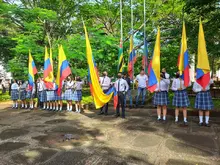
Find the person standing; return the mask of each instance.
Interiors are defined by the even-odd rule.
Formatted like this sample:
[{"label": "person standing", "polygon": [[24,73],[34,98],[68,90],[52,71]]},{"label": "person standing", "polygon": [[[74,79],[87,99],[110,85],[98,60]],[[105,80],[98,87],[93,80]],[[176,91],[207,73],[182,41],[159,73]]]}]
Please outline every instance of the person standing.
[{"label": "person standing", "polygon": [[167,79],[171,78],[169,77],[171,76],[167,73],[165,68],[163,68],[162,71],[163,76]]},{"label": "person standing", "polygon": [[52,84],[54,85],[49,89],[48,87],[46,94],[47,92],[47,110],[54,111],[56,110],[55,103],[55,89],[56,87],[54,81]]},{"label": "person standing", "polygon": [[67,101],[67,111],[71,112],[72,110],[72,99],[73,93],[72,88],[73,90],[74,83],[71,77],[68,77],[67,79],[66,88],[64,96],[66,101]]},{"label": "person standing", "polygon": [[125,106],[124,104],[125,94],[128,90],[129,88],[128,84],[126,80],[122,79],[122,74],[120,73],[118,73],[118,79],[115,83],[114,85],[117,92],[118,98],[118,102],[116,110],[116,115],[114,116],[119,117],[120,115],[120,106],[122,110],[122,116],[120,117],[125,118]]},{"label": "person standing", "polygon": [[188,125],[187,118],[187,107],[189,107],[190,103],[187,92],[186,87],[184,85],[184,80],[181,79],[180,76],[179,72],[176,73],[176,77],[173,81],[172,86],[171,88],[173,92],[174,90],[174,96],[173,100],[172,105],[176,107],[175,112],[175,123],[178,123],[178,119],[180,107],[181,108],[183,109],[184,125],[186,126]]},{"label": "person standing", "polygon": [[[206,87],[207,88],[202,88],[202,86],[195,81],[193,85],[193,91],[198,94],[196,94],[195,107],[198,111],[199,109],[199,125],[202,126],[210,127],[209,122],[210,112],[214,107],[211,94],[210,91],[210,85],[214,83],[212,79],[211,79],[209,83]],[[205,123],[203,123],[203,117],[205,111]]]},{"label": "person standing", "polygon": [[77,78],[76,76],[76,81],[74,83],[74,88],[73,97],[73,101],[75,101],[75,105],[76,113],[80,113],[81,111],[81,106],[82,94],[82,90],[83,82],[79,76]]},{"label": "person standing", "polygon": [[24,81],[22,81],[22,85],[21,83],[19,90],[19,94],[21,102],[21,109],[22,109],[26,108],[27,110],[26,98],[27,92],[26,91],[27,87],[27,83]]},{"label": "person standing", "polygon": [[54,91],[55,95],[55,101],[56,107],[56,111],[62,111],[63,105],[64,96],[65,90],[65,86],[66,82],[64,81],[62,81],[62,87],[61,94],[59,97],[57,93],[57,89]]},{"label": "person standing", "polygon": [[127,73],[124,73],[124,79],[126,80],[129,87],[129,88],[126,94],[125,95],[125,104],[124,102],[126,108],[126,101],[127,103],[126,98],[128,95],[129,103],[129,108],[132,108],[133,103],[131,89],[131,82],[132,82],[130,78],[128,77]]},{"label": "person standing", "polygon": [[[36,90],[35,85],[35,84],[34,82],[32,88],[29,84],[28,82],[28,85],[26,89],[27,95],[26,94],[26,99],[29,99],[29,104],[30,110],[33,110],[34,108],[34,103],[33,98],[34,100]],[[26,104],[27,106],[27,103]]]},{"label": "person standing", "polygon": [[138,88],[136,100],[136,107],[138,107],[139,103],[139,98],[142,93],[142,100],[141,105],[143,106],[144,104],[147,91],[146,90],[148,82],[148,77],[145,73],[144,69],[143,68],[138,76],[137,74],[136,81],[138,84]]},{"label": "person standing", "polygon": [[[100,84],[104,93],[107,93],[111,85],[111,79],[107,76],[107,72],[105,70],[103,73],[103,77],[100,77]],[[107,103],[102,107],[101,107],[99,115],[106,114],[104,115],[108,115],[108,103]]]},{"label": "person standing", "polygon": [[42,77],[39,82],[38,90],[39,94],[38,94],[41,107],[42,108],[43,106],[43,110],[46,110],[46,106],[47,98],[46,88],[45,84],[43,80],[43,77]]},{"label": "person standing", "polygon": [[157,83],[157,88],[155,89],[155,93],[153,99],[154,97],[154,105],[158,106],[157,107],[158,122],[159,121],[161,121],[161,108],[163,111],[163,121],[166,121],[167,107],[167,106],[169,103],[168,90],[169,92],[170,79],[165,77],[165,76],[162,72],[161,74],[161,79],[159,83]]},{"label": "person standing", "polygon": [[19,93],[19,87],[16,80],[13,80],[13,82],[11,86],[11,100],[13,100],[13,104],[12,108],[15,109],[13,108],[18,109],[18,105]]}]

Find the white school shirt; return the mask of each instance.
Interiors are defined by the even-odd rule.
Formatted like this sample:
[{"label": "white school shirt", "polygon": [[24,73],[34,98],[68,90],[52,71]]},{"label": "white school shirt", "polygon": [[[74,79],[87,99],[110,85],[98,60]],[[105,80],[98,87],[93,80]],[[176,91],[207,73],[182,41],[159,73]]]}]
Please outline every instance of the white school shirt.
[{"label": "white school shirt", "polygon": [[17,89],[18,91],[19,87],[17,83],[13,83],[11,86],[12,91],[13,90],[16,90]]},{"label": "white school shirt", "polygon": [[76,81],[74,84],[74,89],[77,90],[82,90],[82,87],[84,83],[83,81]]},{"label": "white school shirt", "polygon": [[125,92],[123,91],[127,92],[129,88],[127,81],[121,78],[117,80],[114,85],[116,89],[117,92]]},{"label": "white school shirt", "polygon": [[138,82],[138,87],[145,88],[147,87],[148,76],[146,75],[139,75],[141,74],[137,75],[136,79]]},{"label": "white school shirt", "polygon": [[46,88],[44,81],[40,80],[40,82],[38,84],[38,91],[40,92],[47,89]]},{"label": "white school shirt", "polygon": [[66,84],[66,89],[72,89],[74,86],[74,82],[72,81],[67,81]]},{"label": "white school shirt", "polygon": [[100,77],[100,81],[99,79],[100,83],[100,84],[102,88],[102,90],[106,90],[109,89],[109,88],[111,84],[111,79],[107,76],[103,76],[105,77]]},{"label": "white school shirt", "polygon": [[21,90],[26,90],[27,86],[26,82],[25,84],[24,82],[20,87]]},{"label": "white school shirt", "polygon": [[157,83],[157,89],[156,87],[155,91],[161,90],[159,91],[167,91],[168,92],[169,91],[170,79],[161,79],[159,83]]},{"label": "white school shirt", "polygon": [[[201,92],[203,90],[202,86],[195,81],[193,85],[193,91],[197,93],[197,92]],[[214,83],[215,82],[211,79],[208,85],[206,86],[205,91],[211,90],[210,89],[210,85]]]},{"label": "white school shirt", "polygon": [[[175,78],[173,81],[171,89],[174,91],[176,91],[180,88],[182,88],[182,90],[186,89],[186,87],[184,85],[184,80],[183,80],[180,78]],[[190,80],[189,86],[191,86],[191,82]]]}]

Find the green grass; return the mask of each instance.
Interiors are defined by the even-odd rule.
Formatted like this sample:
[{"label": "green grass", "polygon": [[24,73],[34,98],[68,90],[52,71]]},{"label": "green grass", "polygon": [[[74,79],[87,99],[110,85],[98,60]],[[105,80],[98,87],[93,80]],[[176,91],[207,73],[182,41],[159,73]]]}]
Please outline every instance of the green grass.
[{"label": "green grass", "polygon": [[1,90],[0,92],[0,102],[9,101],[10,99],[10,95],[9,97],[8,91],[4,94],[2,94]]}]

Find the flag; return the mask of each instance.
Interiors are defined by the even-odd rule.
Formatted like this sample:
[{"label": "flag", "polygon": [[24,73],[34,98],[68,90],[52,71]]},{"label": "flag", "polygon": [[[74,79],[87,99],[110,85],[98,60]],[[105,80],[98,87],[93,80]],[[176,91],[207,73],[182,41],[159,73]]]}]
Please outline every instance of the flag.
[{"label": "flag", "polygon": [[200,21],[199,31],[198,40],[198,58],[197,62],[196,79],[197,83],[198,83],[205,89],[208,84],[209,84],[210,80],[210,68],[209,63],[208,56],[206,48],[205,38],[203,28],[201,18]]},{"label": "flag", "polygon": [[35,82],[34,76],[37,72],[36,66],[32,57],[31,54],[30,49],[29,52],[29,58],[28,67],[29,75],[28,73],[29,81],[29,89],[32,90],[34,85],[34,81]]},{"label": "flag", "polygon": [[123,50],[123,42],[121,38],[120,43],[119,51],[118,60],[118,66],[117,71],[119,72],[123,72],[124,63]]},{"label": "flag", "polygon": [[151,93],[154,92],[157,86],[157,83],[161,82],[160,81],[160,30],[158,27],[157,38],[156,36],[156,41],[154,49],[154,53],[152,59],[152,60],[149,67],[149,74],[148,89]]},{"label": "flag", "polygon": [[144,53],[142,57],[142,67],[145,71],[146,75],[148,72],[148,50],[147,41],[145,37],[144,42]]},{"label": "flag", "polygon": [[88,66],[90,78],[91,79],[91,83],[90,83],[93,90],[91,93],[93,92],[93,97],[95,105],[95,106],[97,109],[102,107],[108,102],[109,102],[113,94],[113,92],[107,94],[103,93],[103,91],[99,83],[99,77],[97,76],[97,72],[94,66],[94,60],[92,55],[92,51],[90,43],[87,32],[85,25],[84,26],[86,42],[86,53]]},{"label": "flag", "polygon": [[44,67],[44,79],[45,85],[47,89],[53,89],[54,76],[53,73],[52,56],[52,51],[50,48],[50,57],[49,57],[47,49],[47,47],[45,47],[45,52]]},{"label": "flag", "polygon": [[183,22],[182,37],[181,42],[181,46],[180,53],[178,59],[178,64],[177,62],[178,69],[180,73],[180,77],[184,80],[184,86],[187,87],[188,87],[190,82],[189,67],[189,55],[187,47],[187,40],[186,35],[185,22]]},{"label": "flag", "polygon": [[71,70],[69,66],[69,64],[66,58],[62,45],[60,45],[59,48],[58,63],[58,68],[56,80],[56,84],[58,87],[57,93],[59,97],[61,95],[62,87],[62,82],[65,78],[71,74]]},{"label": "flag", "polygon": [[129,53],[128,68],[128,74],[131,80],[132,78],[133,80],[134,65],[134,64],[136,61],[136,54],[134,49],[133,48],[133,36],[131,36],[130,39],[130,48]]}]

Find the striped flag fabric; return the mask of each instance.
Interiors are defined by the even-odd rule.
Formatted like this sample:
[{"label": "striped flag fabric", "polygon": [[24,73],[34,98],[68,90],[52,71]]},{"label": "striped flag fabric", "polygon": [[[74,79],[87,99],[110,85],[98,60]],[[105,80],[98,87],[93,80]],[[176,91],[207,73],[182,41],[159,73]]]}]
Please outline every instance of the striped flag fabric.
[{"label": "striped flag fabric", "polygon": [[133,48],[134,44],[133,46],[133,36],[131,36],[130,39],[130,48],[129,53],[128,68],[128,74],[131,80],[132,78],[133,80],[134,65],[136,61],[136,53],[134,49]]},{"label": "striped flag fabric", "polygon": [[119,51],[118,60],[118,66],[117,71],[119,72],[123,72],[124,63],[123,50],[123,42],[121,38],[120,41]]},{"label": "striped flag fabric", "polygon": [[32,57],[30,50],[29,51],[29,56],[28,69],[29,73],[28,74],[28,79],[29,77],[28,81],[29,85],[29,89],[32,90],[34,85],[35,80],[34,77],[34,76],[37,72],[36,66]]},{"label": "striped flag fabric", "polygon": [[47,89],[53,89],[54,76],[53,73],[52,57],[52,51],[50,48],[50,55],[49,57],[48,51],[46,45],[45,48],[45,53],[44,66],[44,70],[43,75],[44,73],[44,79],[45,85]]}]

